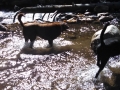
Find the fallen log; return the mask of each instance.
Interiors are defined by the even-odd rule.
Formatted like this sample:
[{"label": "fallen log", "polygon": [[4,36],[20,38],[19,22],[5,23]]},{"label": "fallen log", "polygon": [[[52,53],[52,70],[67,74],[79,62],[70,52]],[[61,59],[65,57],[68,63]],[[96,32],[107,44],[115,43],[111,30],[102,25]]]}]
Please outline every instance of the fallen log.
[{"label": "fallen log", "polygon": [[[61,13],[72,12],[79,11],[80,12],[84,11],[88,9],[90,10],[94,10],[95,6],[99,6],[102,5],[107,6],[113,9],[120,9],[120,2],[115,2],[109,3],[111,2],[107,2],[105,3],[99,3],[85,4],[81,4],[67,5],[53,5],[51,6],[49,5],[41,7],[26,7],[22,8],[18,11],[16,13],[14,16],[13,22],[15,22],[15,19],[18,13],[35,13],[33,14],[38,13],[49,13],[53,12],[57,10],[57,13]],[[33,16],[34,18],[34,15]]]}]

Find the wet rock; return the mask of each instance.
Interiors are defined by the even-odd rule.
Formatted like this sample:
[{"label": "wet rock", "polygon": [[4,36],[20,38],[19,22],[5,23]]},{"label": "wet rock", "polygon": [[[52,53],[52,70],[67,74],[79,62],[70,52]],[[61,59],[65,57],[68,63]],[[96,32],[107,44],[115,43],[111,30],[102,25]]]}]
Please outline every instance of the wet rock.
[{"label": "wet rock", "polygon": [[111,16],[101,16],[99,19],[99,21],[103,22],[107,22],[108,21],[113,20],[113,17]]},{"label": "wet rock", "polygon": [[80,17],[84,17],[86,15],[79,13],[75,16]]},{"label": "wet rock", "polygon": [[91,15],[91,12],[86,12],[83,14],[87,15]]},{"label": "wet rock", "polygon": [[74,19],[74,20],[79,18],[78,17],[78,16],[72,13],[68,13],[68,14],[63,13],[61,14],[57,17],[57,21],[62,21],[66,20],[70,21]]},{"label": "wet rock", "polygon": [[98,13],[97,15],[98,17],[105,16],[111,15],[107,12],[103,13]]},{"label": "wet rock", "polygon": [[90,17],[83,17],[79,19],[81,22],[88,22],[89,23],[94,21],[95,20]]},{"label": "wet rock", "polygon": [[0,24],[0,31],[7,31],[7,27],[3,26],[5,25]]},{"label": "wet rock", "polygon": [[3,39],[7,37],[11,34],[10,32],[6,32],[0,31],[0,39]]},{"label": "wet rock", "polygon": [[117,61],[113,60],[115,61],[111,61],[111,63],[109,63],[108,68],[107,70],[103,70],[100,75],[100,81],[103,83],[106,90],[119,90],[120,88],[120,62],[116,60]]},{"label": "wet rock", "polygon": [[109,10],[109,7],[104,5],[99,5],[95,7],[94,10],[94,11],[98,13],[103,12],[105,12]]},{"label": "wet rock", "polygon": [[109,70],[109,68],[103,68],[105,69],[101,72],[99,80],[105,84],[109,85],[110,86],[114,86],[115,84],[115,78],[116,80],[115,75],[113,75],[112,71]]},{"label": "wet rock", "polygon": [[[102,83],[105,83],[103,84],[105,89],[106,90],[119,90],[120,86],[116,85],[116,78],[115,76],[115,80],[110,79],[107,81]],[[110,85],[109,82],[113,82],[114,85]],[[106,76],[106,78],[107,78],[107,77]]]},{"label": "wet rock", "polygon": [[[116,37],[116,36],[120,37],[120,30],[114,25],[109,25],[106,30],[104,35],[104,39]],[[95,32],[93,36],[92,35],[91,44],[91,48],[94,52],[96,50],[96,46],[100,43],[100,35],[102,30],[98,30],[100,31]]]},{"label": "wet rock", "polygon": [[115,61],[109,64],[109,69],[115,74],[120,74],[120,62]]},{"label": "wet rock", "polygon": [[74,17],[72,18],[71,18],[65,21],[68,23],[77,23],[78,22],[78,18]]},{"label": "wet rock", "polygon": [[59,17],[58,16],[57,21],[62,21],[66,20],[66,17],[64,16],[63,17]]},{"label": "wet rock", "polygon": [[89,15],[91,16],[87,16],[92,19],[97,20],[99,17],[95,15]]}]

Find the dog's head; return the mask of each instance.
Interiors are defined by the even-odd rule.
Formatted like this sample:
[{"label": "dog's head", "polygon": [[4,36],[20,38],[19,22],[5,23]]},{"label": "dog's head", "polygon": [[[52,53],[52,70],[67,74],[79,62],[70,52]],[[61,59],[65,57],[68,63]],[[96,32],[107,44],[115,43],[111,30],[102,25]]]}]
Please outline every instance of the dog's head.
[{"label": "dog's head", "polygon": [[62,22],[61,28],[62,26],[62,31],[67,31],[69,28],[68,24],[64,22],[63,24]]}]

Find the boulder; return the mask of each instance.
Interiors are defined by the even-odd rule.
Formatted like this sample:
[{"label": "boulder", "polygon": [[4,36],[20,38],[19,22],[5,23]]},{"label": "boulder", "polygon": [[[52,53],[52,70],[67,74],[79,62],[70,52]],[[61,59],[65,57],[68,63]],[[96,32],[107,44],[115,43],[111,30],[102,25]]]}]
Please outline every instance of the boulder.
[{"label": "boulder", "polygon": [[104,68],[104,70],[100,73],[99,80],[101,82],[108,85],[110,87],[115,85],[116,76],[112,73],[113,72],[108,69],[110,68]]},{"label": "boulder", "polygon": [[103,16],[107,16],[111,15],[107,12],[103,12],[105,13],[98,13],[97,16],[99,17]]},{"label": "boulder", "polygon": [[[108,66],[111,71],[115,74],[119,74],[120,76],[120,61],[116,60],[112,61],[110,64],[109,62],[109,66]],[[118,59],[119,59],[119,58],[118,57]]]},{"label": "boulder", "polygon": [[111,58],[111,60],[109,60],[108,67],[109,68],[105,68],[101,73],[99,77],[100,77],[99,80],[101,82],[102,82],[106,90],[119,90],[120,88],[120,57],[118,56],[115,58]]},{"label": "boulder", "polygon": [[99,17],[95,15],[89,15],[91,16],[87,16],[87,17],[92,19],[97,20]]},{"label": "boulder", "polygon": [[106,22],[114,19],[113,18],[112,16],[101,16],[99,19],[100,22]]},{"label": "boulder", "polygon": [[78,22],[78,18],[74,17],[71,18],[65,21],[68,23],[77,23]]},{"label": "boulder", "polygon": [[85,22],[90,23],[94,21],[95,20],[91,18],[93,17],[83,17],[79,19],[81,22]]},{"label": "boulder", "polygon": [[91,12],[85,12],[84,15],[91,15]]},{"label": "boulder", "polygon": [[[118,37],[120,37],[120,30],[114,25],[109,25],[106,30],[104,34],[104,39],[111,38],[113,38],[117,36]],[[96,46],[100,43],[100,35],[102,30],[98,30],[100,31],[95,32],[93,36],[92,35],[91,44],[91,48],[94,52],[96,50]]]}]

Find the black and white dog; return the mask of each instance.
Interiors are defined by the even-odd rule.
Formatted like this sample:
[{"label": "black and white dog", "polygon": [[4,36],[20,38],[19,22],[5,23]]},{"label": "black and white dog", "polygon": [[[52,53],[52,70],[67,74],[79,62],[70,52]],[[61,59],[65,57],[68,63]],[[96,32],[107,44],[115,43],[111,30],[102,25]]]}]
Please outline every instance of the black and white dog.
[{"label": "black and white dog", "polygon": [[97,56],[97,65],[99,68],[98,72],[96,74],[95,78],[97,78],[100,73],[104,68],[107,63],[107,62],[109,59],[109,58],[120,54],[120,37],[109,38],[104,40],[103,38],[104,34],[105,31],[108,25],[111,25],[109,24],[111,23],[107,22],[104,27],[101,33],[100,38],[100,44],[97,45],[95,53]]}]

